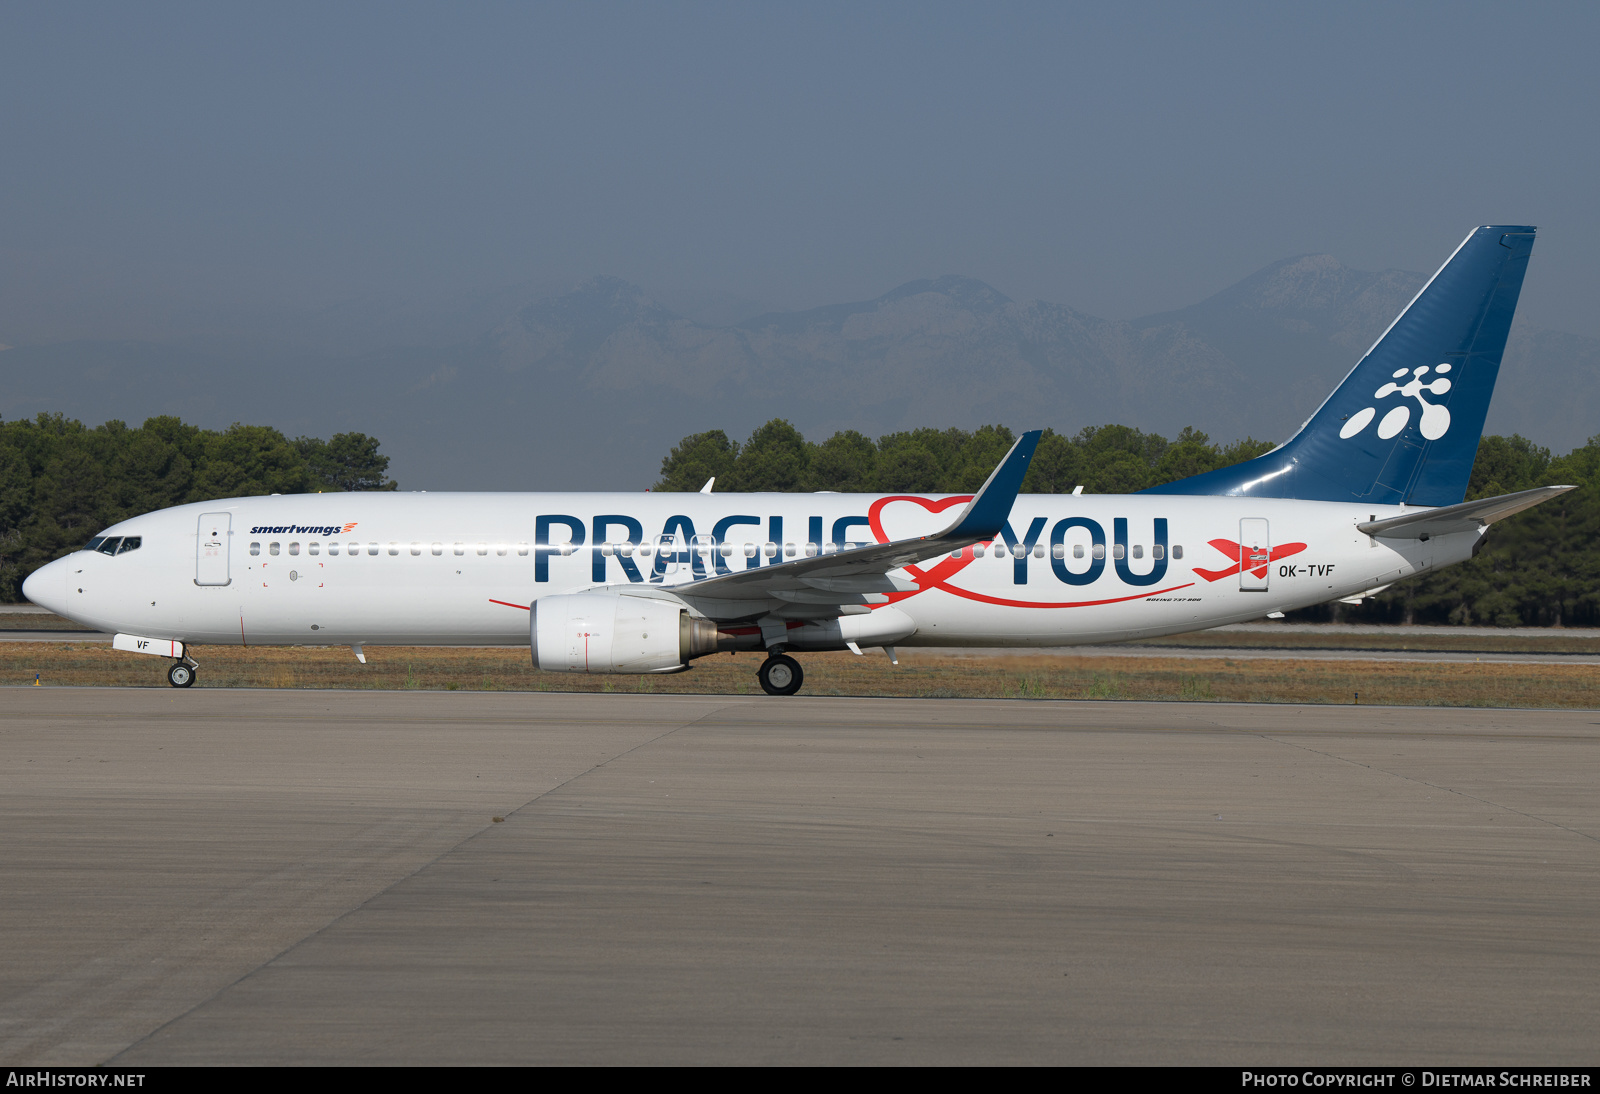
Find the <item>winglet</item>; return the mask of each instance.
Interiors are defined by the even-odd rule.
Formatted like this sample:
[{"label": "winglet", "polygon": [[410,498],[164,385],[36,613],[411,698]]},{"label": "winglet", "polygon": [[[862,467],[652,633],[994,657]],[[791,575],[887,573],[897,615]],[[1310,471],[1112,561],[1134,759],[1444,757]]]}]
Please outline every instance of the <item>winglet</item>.
[{"label": "winglet", "polygon": [[933,538],[970,537],[975,540],[991,538],[1000,533],[1008,518],[1042,434],[1042,430],[1031,430],[1022,435],[952,525]]}]

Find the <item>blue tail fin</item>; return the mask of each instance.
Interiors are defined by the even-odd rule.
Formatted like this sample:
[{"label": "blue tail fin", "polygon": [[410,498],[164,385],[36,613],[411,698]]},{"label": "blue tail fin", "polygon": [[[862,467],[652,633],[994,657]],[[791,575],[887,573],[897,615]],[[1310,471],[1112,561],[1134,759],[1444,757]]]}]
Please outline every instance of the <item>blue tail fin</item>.
[{"label": "blue tail fin", "polygon": [[1260,458],[1144,491],[1157,494],[1245,496],[1440,506],[1463,501],[1536,231],[1527,226],[1486,226],[1475,229],[1293,439]]}]

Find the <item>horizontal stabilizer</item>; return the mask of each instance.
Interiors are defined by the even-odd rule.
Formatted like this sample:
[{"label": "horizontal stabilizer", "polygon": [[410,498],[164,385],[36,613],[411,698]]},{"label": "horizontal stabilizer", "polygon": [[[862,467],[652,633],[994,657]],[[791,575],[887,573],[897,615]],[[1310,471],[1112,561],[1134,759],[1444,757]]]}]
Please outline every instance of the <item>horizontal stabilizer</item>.
[{"label": "horizontal stabilizer", "polygon": [[1536,488],[1506,495],[1421,511],[1357,525],[1359,531],[1375,537],[1398,539],[1422,539],[1464,531],[1473,531],[1576,488],[1570,485],[1555,485]]}]

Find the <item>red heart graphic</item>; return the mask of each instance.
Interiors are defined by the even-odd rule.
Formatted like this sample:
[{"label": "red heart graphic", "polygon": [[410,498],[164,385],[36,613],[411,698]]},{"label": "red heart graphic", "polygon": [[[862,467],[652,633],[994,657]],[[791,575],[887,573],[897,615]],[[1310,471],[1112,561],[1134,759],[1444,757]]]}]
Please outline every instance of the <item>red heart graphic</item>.
[{"label": "red heart graphic", "polygon": [[[909,564],[903,568],[919,586],[918,591],[889,594],[891,603],[934,587],[954,576],[974,560],[971,548],[962,549],[959,557],[947,557],[928,570]],[[911,502],[935,515],[953,506],[965,504],[971,500],[971,495],[951,497],[936,501],[909,495],[897,495],[877,499],[869,508],[869,523],[878,543],[890,542],[882,523],[881,515],[883,507],[892,502]]]},{"label": "red heart graphic", "polygon": [[[974,592],[948,584],[948,580],[975,560],[971,548],[966,548],[956,557],[943,559],[929,571],[910,564],[903,567],[918,585],[917,590],[887,594],[889,604],[937,587],[950,594],[977,602],[1002,606],[1036,609],[1073,608],[1104,605],[1142,599],[1188,587],[1192,582],[1160,589],[1146,590],[1122,597],[1078,602],[1036,602],[1005,599]],[[869,523],[879,543],[890,542],[882,524],[881,511],[889,502],[904,501],[919,505],[931,513],[938,513],[955,505],[970,501],[971,496],[961,496],[935,501],[915,496],[903,495],[881,498],[869,508]]]}]

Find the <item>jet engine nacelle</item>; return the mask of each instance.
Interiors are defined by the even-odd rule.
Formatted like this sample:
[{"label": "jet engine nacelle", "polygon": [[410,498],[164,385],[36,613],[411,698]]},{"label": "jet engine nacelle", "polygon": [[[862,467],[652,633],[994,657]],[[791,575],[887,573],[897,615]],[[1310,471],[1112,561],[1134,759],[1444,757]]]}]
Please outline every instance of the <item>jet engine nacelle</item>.
[{"label": "jet engine nacelle", "polygon": [[532,604],[530,627],[533,665],[546,671],[613,674],[674,672],[687,668],[690,659],[717,651],[718,631],[714,622],[693,617],[679,604],[660,599],[601,593],[580,593],[543,597]]}]

